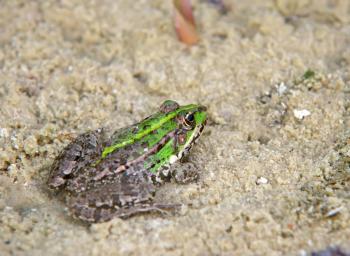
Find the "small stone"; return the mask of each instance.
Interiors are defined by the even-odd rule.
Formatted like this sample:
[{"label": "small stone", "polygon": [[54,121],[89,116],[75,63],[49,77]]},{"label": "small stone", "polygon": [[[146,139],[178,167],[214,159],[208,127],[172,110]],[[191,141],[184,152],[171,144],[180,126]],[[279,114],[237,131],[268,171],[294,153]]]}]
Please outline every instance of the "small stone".
[{"label": "small stone", "polygon": [[268,183],[268,179],[264,177],[260,177],[256,180],[256,184],[258,185],[267,184]]},{"label": "small stone", "polygon": [[311,112],[305,109],[300,110],[296,109],[294,109],[293,112],[294,116],[298,119],[301,120],[310,115],[311,113]]},{"label": "small stone", "polygon": [[307,256],[308,255],[306,251],[304,250],[300,250],[299,252],[299,256]]},{"label": "small stone", "polygon": [[282,82],[278,85],[277,86],[277,91],[280,96],[284,94],[286,92],[287,88],[287,87],[284,82]]},{"label": "small stone", "polygon": [[182,215],[186,215],[188,213],[189,209],[187,205],[181,205],[181,207],[179,209],[179,214]]},{"label": "small stone", "polygon": [[340,212],[342,209],[342,207],[338,207],[336,208],[331,210],[327,212],[326,217],[331,217],[335,216],[340,213]]},{"label": "small stone", "polygon": [[36,137],[32,135],[32,136],[27,137],[24,141],[24,151],[29,155],[33,155],[38,152],[38,148],[37,141]]},{"label": "small stone", "polygon": [[0,128],[0,138],[5,138],[9,137],[9,134],[6,128]]},{"label": "small stone", "polygon": [[18,166],[17,168],[16,164],[10,164],[7,169],[8,173],[10,176],[10,177],[14,177],[17,176],[18,172]]},{"label": "small stone", "polygon": [[18,150],[19,148],[16,136],[14,134],[12,137],[11,135],[11,139],[10,137],[12,145],[14,149]]}]

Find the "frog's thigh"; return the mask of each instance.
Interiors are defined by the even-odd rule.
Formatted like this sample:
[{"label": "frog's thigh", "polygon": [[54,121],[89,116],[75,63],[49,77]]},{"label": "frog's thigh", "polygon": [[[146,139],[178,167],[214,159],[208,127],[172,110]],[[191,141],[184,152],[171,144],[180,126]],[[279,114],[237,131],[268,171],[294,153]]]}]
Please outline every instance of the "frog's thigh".
[{"label": "frog's thigh", "polygon": [[48,182],[49,186],[53,188],[57,188],[61,186],[66,183],[67,176],[70,176],[81,169],[81,167],[87,166],[89,162],[93,162],[94,160],[101,150],[101,141],[104,133],[103,130],[95,130],[80,135],[65,148],[62,152],[56,159],[53,166]]},{"label": "frog's thigh", "polygon": [[192,182],[197,181],[199,177],[199,171],[198,166],[191,162],[179,163],[181,162],[177,162],[170,167],[170,172],[171,176],[175,181],[176,182],[182,184],[186,184]]},{"label": "frog's thigh", "polygon": [[77,197],[73,197],[68,200],[68,204],[74,216],[80,219],[90,222],[104,222],[116,217],[126,218],[139,213],[166,209],[166,205],[153,204],[152,202],[155,192],[155,188],[153,184],[147,183],[137,184],[137,186],[129,183],[110,183],[112,184],[107,184],[101,188],[95,189],[80,193]]}]

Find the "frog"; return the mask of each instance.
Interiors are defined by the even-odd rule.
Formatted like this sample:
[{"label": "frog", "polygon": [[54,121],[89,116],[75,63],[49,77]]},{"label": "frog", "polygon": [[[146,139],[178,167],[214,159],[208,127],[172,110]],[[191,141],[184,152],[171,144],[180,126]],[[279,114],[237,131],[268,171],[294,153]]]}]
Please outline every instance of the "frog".
[{"label": "frog", "polygon": [[74,218],[90,223],[99,223],[109,221],[114,218],[126,219],[135,215],[153,212],[164,213],[177,210],[182,204],[156,202],[155,195],[160,186],[167,182],[172,181],[182,184],[187,184],[198,180],[200,168],[193,162],[185,161],[192,147],[200,136],[207,122],[207,108],[199,104],[192,104],[180,106],[176,101],[166,100],[160,106],[157,112],[137,123],[126,127],[120,128],[115,131],[109,128],[102,128],[86,132],[78,136],[63,149],[53,162],[47,183],[49,188],[62,194],[69,211]]}]

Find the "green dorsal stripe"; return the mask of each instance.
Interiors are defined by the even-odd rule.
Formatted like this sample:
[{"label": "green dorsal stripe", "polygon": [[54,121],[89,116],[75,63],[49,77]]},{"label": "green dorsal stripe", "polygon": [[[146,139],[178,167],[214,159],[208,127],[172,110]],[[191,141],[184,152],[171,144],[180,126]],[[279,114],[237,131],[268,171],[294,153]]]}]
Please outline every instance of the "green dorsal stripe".
[{"label": "green dorsal stripe", "polygon": [[158,129],[165,123],[177,116],[180,112],[185,111],[192,109],[196,107],[196,105],[189,105],[181,107],[180,108],[168,114],[158,122],[152,124],[152,119],[148,120],[151,124],[149,128],[143,130],[137,133],[131,138],[120,143],[115,144],[105,148],[102,153],[101,159],[99,161],[103,159],[110,154],[116,150],[131,144],[147,135],[153,131],[154,130]]}]

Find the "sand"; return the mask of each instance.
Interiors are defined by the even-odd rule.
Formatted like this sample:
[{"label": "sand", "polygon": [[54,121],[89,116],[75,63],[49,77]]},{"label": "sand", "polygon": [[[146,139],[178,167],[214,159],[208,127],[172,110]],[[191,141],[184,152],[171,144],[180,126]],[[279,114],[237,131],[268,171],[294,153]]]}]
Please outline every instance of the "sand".
[{"label": "sand", "polygon": [[[200,44],[189,48],[177,41],[173,26],[171,1],[156,0],[152,1],[76,0],[46,1],[2,0],[0,11],[0,255],[302,255],[334,245],[350,251],[350,68],[350,0],[326,0],[226,1],[229,9],[225,15],[206,1],[193,1],[200,39]],[[190,159],[202,167],[200,181],[188,185],[168,184],[159,189],[158,197],[168,202],[182,202],[184,206],[179,214],[172,216],[147,215],[88,226],[71,218],[62,203],[47,189],[46,182],[54,158],[78,133],[104,126],[119,128],[134,123],[154,112],[164,99],[173,99],[182,104],[200,103],[208,107],[209,122],[199,142],[193,150]]]}]

